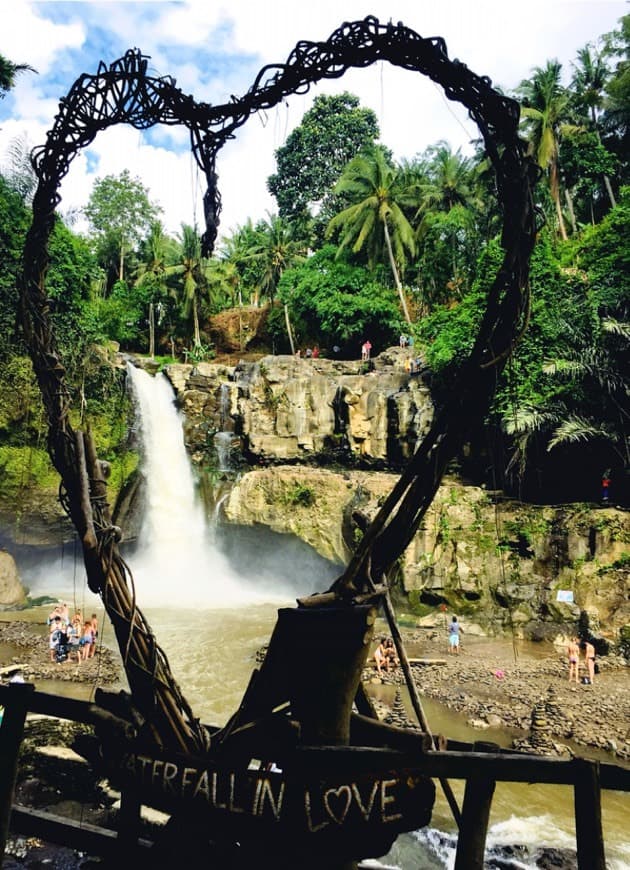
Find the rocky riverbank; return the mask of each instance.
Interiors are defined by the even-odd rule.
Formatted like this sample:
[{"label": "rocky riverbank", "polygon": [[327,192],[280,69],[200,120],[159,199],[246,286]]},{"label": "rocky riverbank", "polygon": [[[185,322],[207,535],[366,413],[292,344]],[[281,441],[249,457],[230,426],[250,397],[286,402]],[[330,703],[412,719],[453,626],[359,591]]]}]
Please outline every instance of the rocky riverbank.
[{"label": "rocky riverbank", "polygon": [[5,645],[6,653],[0,657],[0,666],[19,665],[26,682],[36,682],[40,680],[50,680],[112,684],[120,678],[121,672],[120,660],[117,654],[103,645],[97,644],[95,656],[79,663],[68,660],[60,664],[50,661],[46,626],[31,622],[11,620],[7,622],[0,622],[0,644]]},{"label": "rocky riverbank", "polygon": [[[442,638],[427,639],[426,633],[408,632],[405,639],[408,648],[422,650],[416,654],[429,663],[413,665],[413,675],[422,695],[436,700],[450,709],[466,715],[469,723],[482,732],[489,728],[517,729],[523,734],[515,740],[515,745],[528,751],[561,751],[565,743],[607,751],[620,760],[630,760],[630,667],[620,656],[606,656],[598,660],[599,672],[592,685],[569,683],[567,659],[564,651],[550,644],[543,645],[535,652],[516,652],[508,640],[472,638],[464,640],[459,655],[448,655]],[[364,673],[365,682],[404,683],[400,670],[379,677],[371,665]],[[542,749],[529,739],[537,732],[545,737]]]}]

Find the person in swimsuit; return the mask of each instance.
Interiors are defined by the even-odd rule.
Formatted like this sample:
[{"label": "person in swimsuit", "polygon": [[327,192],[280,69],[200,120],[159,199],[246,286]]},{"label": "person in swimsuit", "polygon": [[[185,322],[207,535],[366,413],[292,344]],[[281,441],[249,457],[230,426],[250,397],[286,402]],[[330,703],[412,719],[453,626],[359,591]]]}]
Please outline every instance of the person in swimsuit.
[{"label": "person in swimsuit", "polygon": [[577,684],[579,681],[579,646],[577,637],[573,636],[570,640],[567,649],[569,665],[569,682],[572,682],[572,677]]},{"label": "person in swimsuit", "polygon": [[386,662],[386,667],[388,671],[390,669],[395,670],[398,665],[398,660],[395,646],[393,640],[390,638],[384,641],[384,647]]},{"label": "person in swimsuit", "polygon": [[383,638],[374,652],[374,658],[379,676],[382,674],[382,667],[384,666],[387,671],[389,671],[389,661],[386,652],[385,639]]},{"label": "person in swimsuit", "polygon": [[583,641],[582,646],[585,655],[585,659],[589,680],[591,684],[594,682],[595,668],[595,650],[594,645],[587,641]]}]

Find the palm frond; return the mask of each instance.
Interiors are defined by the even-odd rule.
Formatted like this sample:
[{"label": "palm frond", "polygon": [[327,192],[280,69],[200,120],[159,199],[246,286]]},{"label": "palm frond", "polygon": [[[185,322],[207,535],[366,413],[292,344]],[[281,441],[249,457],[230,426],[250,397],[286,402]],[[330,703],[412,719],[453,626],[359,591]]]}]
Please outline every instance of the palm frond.
[{"label": "palm frond", "polygon": [[560,445],[582,442],[587,442],[599,438],[609,441],[616,441],[616,435],[611,429],[603,424],[598,424],[587,418],[576,416],[571,416],[560,424],[554,431],[547,447],[548,452]]},{"label": "palm frond", "polygon": [[532,407],[522,406],[511,411],[509,415],[505,415],[503,419],[503,428],[506,433],[512,435],[524,433],[532,433],[543,429],[551,424],[557,422],[558,416],[552,412],[544,412]]},{"label": "palm frond", "polygon": [[630,324],[616,320],[609,317],[601,320],[601,327],[604,332],[616,335],[626,339],[630,339]]}]

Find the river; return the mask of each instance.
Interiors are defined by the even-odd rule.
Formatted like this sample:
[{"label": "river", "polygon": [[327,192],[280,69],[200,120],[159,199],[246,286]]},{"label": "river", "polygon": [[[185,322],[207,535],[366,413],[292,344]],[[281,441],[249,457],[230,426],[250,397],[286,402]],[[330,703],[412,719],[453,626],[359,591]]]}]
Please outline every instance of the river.
[{"label": "river", "polygon": [[[194,479],[185,453],[180,422],[167,381],[134,370],[130,373],[138,398],[147,488],[145,519],[138,545],[128,555],[136,586],[137,599],[167,656],[175,678],[201,721],[221,726],[238,705],[255,664],[255,651],[269,639],[279,606],[291,606],[296,596],[325,588],[339,570],[299,542],[264,530],[226,529],[219,532],[208,523],[196,500]],[[492,865],[523,870],[536,867],[537,852],[543,847],[574,850],[575,842],[572,790],[568,787],[498,783],[493,801],[488,838],[489,854],[505,857],[504,847],[526,847],[506,863]],[[454,866],[454,822],[439,787],[431,828],[399,837],[391,853],[380,860],[402,870],[437,870]],[[85,589],[82,572],[75,556],[26,562],[19,567],[32,595],[52,594],[88,612],[98,611],[102,643],[114,647],[115,641],[99,600]],[[629,795],[605,791],[601,802],[609,870],[630,870]],[[458,739],[474,741],[480,737],[461,717],[426,699],[425,708],[432,730]],[[37,688],[89,698],[96,687],[83,684],[43,684]],[[510,734],[484,731],[484,737],[508,746]],[[391,701],[391,686],[374,687],[384,701]],[[463,782],[451,783],[461,805]]]}]

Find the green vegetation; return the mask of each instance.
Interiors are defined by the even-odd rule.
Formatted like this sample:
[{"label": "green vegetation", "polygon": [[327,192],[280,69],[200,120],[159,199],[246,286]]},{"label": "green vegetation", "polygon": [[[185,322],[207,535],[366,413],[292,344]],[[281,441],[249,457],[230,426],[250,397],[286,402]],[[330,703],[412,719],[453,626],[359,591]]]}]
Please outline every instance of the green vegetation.
[{"label": "green vegetation", "polygon": [[286,500],[289,505],[294,505],[304,507],[311,507],[315,502],[316,498],[314,489],[305,484],[295,483],[293,487],[288,491]]},{"label": "green vegetation", "polygon": [[[408,159],[394,160],[390,143],[380,144],[377,118],[350,93],[318,97],[276,155],[276,171],[267,179],[279,213],[253,217],[224,238],[212,258],[202,256],[199,228],[183,224],[176,238],[166,234],[149,191],[127,173],[98,179],[84,208],[92,230],[83,238],[57,217],[52,233],[47,283],[56,335],[72,389],[73,419],[91,418],[102,451],[115,463],[125,452],[124,422],[127,410],[108,356],[96,348],[116,342],[124,350],[195,362],[213,357],[207,321],[212,314],[245,304],[269,306],[268,337],[277,353],[317,344],[322,355],[357,358],[360,345],[369,335],[374,356],[406,332],[431,370],[433,393],[438,403],[450,388],[454,372],[470,350],[502,252],[498,235],[501,223],[485,153],[464,154],[443,140]],[[534,197],[545,219],[531,263],[531,310],[528,326],[499,382],[492,411],[458,465],[465,474],[493,488],[536,499],[593,502],[604,470],[612,477],[612,498],[621,500],[629,463],[627,382],[630,297],[629,217],[630,16],[625,15],[613,33],[594,36],[566,70],[554,59],[534,69],[513,95],[522,102],[522,134],[542,172]],[[16,325],[16,283],[34,178],[18,142],[9,168],[0,177],[0,442],[7,449],[43,449],[44,420]],[[0,98],[29,66],[0,57]],[[502,462],[491,467],[484,452],[490,436],[502,452]],[[18,467],[14,453],[8,467]]]}]

